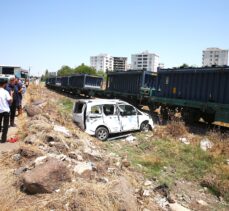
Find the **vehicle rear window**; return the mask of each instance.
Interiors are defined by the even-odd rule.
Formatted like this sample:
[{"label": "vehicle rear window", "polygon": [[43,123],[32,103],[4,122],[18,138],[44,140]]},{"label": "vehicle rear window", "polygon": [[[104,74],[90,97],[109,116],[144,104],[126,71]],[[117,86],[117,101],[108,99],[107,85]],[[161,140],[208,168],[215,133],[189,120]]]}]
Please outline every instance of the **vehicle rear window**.
[{"label": "vehicle rear window", "polygon": [[94,114],[101,114],[102,112],[101,111],[101,107],[97,105],[96,106],[92,106],[91,109],[91,113]]},{"label": "vehicle rear window", "polygon": [[74,113],[82,113],[83,108],[84,104],[84,103],[79,102],[75,104]]},{"label": "vehicle rear window", "polygon": [[113,115],[114,115],[115,111],[115,109],[114,105],[103,105],[103,111],[106,116]]}]

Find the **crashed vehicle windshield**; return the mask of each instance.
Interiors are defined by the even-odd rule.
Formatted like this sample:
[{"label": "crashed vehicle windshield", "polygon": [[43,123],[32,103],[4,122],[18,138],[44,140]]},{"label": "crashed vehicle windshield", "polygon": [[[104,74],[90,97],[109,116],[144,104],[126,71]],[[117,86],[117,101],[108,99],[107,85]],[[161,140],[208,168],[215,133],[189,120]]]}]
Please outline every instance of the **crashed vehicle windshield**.
[{"label": "crashed vehicle windshield", "polygon": [[73,109],[73,121],[83,130],[89,134],[95,136],[101,140],[106,140],[109,136],[109,134],[119,133],[128,131],[141,130],[148,130],[153,128],[153,122],[151,116],[139,110],[126,102],[119,100],[95,99],[90,100],[80,100],[75,102]]}]

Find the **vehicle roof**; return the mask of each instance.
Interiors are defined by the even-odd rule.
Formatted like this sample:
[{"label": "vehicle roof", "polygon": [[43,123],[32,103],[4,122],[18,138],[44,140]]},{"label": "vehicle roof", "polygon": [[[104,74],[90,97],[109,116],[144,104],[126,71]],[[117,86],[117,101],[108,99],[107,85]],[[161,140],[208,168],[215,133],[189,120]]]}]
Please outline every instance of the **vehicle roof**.
[{"label": "vehicle roof", "polygon": [[89,104],[87,103],[94,104],[112,104],[121,103],[128,104],[127,102],[117,99],[81,99],[76,101],[77,102],[81,102],[85,103]]}]

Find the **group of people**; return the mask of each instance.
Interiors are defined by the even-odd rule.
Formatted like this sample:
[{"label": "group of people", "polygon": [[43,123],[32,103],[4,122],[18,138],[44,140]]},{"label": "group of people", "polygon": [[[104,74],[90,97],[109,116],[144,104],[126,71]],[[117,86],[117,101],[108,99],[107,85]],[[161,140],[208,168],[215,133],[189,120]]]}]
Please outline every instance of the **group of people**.
[{"label": "group of people", "polygon": [[14,127],[16,126],[15,121],[16,111],[18,111],[18,115],[22,115],[22,101],[23,87],[22,83],[19,78],[15,77],[11,77],[8,81],[4,79],[0,79],[0,132],[2,132],[2,134],[0,142],[3,143],[7,141],[7,135],[9,126]]}]

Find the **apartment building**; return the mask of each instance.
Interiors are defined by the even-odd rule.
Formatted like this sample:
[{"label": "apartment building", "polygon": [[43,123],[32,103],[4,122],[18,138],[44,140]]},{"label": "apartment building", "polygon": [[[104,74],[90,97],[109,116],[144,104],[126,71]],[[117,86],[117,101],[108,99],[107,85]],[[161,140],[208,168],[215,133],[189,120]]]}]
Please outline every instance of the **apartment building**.
[{"label": "apartment building", "polygon": [[210,66],[214,65],[219,66],[228,65],[228,50],[221,49],[217,48],[208,48],[205,50],[203,50],[202,59],[202,66]]},{"label": "apartment building", "polygon": [[116,71],[126,71],[127,69],[127,57],[113,57],[113,70]]},{"label": "apartment building", "polygon": [[114,62],[113,57],[108,54],[100,54],[96,56],[91,56],[90,59],[90,66],[94,68],[98,71],[99,70],[104,70],[102,71],[106,72],[106,70],[111,71],[113,71]]},{"label": "apartment building", "polygon": [[141,70],[145,70],[155,72],[157,72],[157,70],[159,63],[159,56],[154,53],[149,53],[148,51],[144,51],[144,52],[137,54],[132,54],[131,57],[131,65],[132,69]]}]

